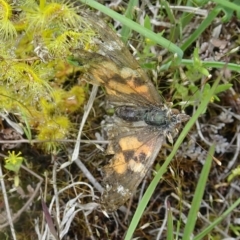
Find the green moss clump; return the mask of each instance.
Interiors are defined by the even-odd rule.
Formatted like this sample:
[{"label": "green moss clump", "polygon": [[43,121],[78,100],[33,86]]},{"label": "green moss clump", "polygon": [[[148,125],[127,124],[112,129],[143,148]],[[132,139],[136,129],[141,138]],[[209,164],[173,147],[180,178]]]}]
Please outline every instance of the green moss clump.
[{"label": "green moss clump", "polygon": [[69,90],[64,88],[64,81],[68,76],[74,72],[75,68],[67,64],[66,58],[71,54],[71,49],[88,49],[95,34],[84,18],[77,14],[77,10],[70,2],[60,1],[50,1],[40,0],[39,2],[32,0],[12,1],[0,0],[0,72],[1,76],[0,83],[0,111],[14,114],[19,122],[31,129],[36,133],[36,138],[40,140],[46,140],[51,139],[51,144],[46,142],[42,145],[48,152],[57,146],[54,140],[66,138],[69,134],[72,125],[69,116],[81,108],[85,99],[84,94],[84,90],[82,86],[74,86]]}]

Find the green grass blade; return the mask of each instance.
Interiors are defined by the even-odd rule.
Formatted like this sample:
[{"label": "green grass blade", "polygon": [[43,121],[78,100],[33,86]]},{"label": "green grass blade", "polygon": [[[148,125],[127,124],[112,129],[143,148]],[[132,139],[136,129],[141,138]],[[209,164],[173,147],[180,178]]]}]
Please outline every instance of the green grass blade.
[{"label": "green grass blade", "polygon": [[224,7],[229,8],[235,11],[240,11],[240,7],[238,3],[238,5],[233,2],[231,2],[228,0],[229,1],[219,0],[214,0],[212,1]]},{"label": "green grass blade", "polygon": [[167,202],[167,210],[168,214],[167,225],[167,240],[174,240],[173,231],[174,233],[173,224],[173,217],[170,204],[171,203]]},{"label": "green grass blade", "polygon": [[198,217],[198,213],[201,203],[205,189],[206,184],[211,167],[212,161],[212,157],[214,153],[215,149],[215,147],[213,144],[210,148],[206,161],[204,164],[199,180],[194,196],[191,206],[190,212],[189,212],[188,216],[183,235],[182,239],[191,239],[194,228]]},{"label": "green grass blade", "polygon": [[[240,65],[238,64],[222,62],[210,61],[202,61],[202,65],[206,68],[216,68],[221,69],[225,67],[228,67],[226,68],[232,71],[240,72]],[[185,65],[192,66],[193,64],[193,60],[186,59],[182,59],[182,64]]]},{"label": "green grass blade", "polygon": [[[138,7],[138,0],[130,0],[128,4],[128,5],[127,9],[125,13],[125,17],[127,17],[127,18],[132,20],[133,19],[133,15],[134,9],[137,5]],[[131,33],[131,28],[127,27],[129,26],[123,25],[122,29],[121,30],[121,38],[124,43],[126,43],[129,38],[129,37]]]},{"label": "green grass blade", "polygon": [[240,198],[232,204],[222,215],[213,222],[199,234],[195,237],[194,236],[193,240],[199,240],[204,239],[204,235],[205,236],[217,225],[222,221],[225,219],[226,219],[227,215],[229,215],[233,210],[237,208],[238,205],[240,205]]},{"label": "green grass blade", "polygon": [[[182,13],[184,14],[180,17],[179,21],[183,29],[184,28],[192,21],[192,20],[194,16],[194,14],[190,13]],[[192,7],[193,6],[193,2],[192,0],[188,0],[185,5],[186,6]]]},{"label": "green grass blade", "polygon": [[173,11],[170,9],[169,4],[171,4],[167,1],[163,0],[161,3],[163,7],[164,7],[168,18],[171,24],[175,24],[176,20],[174,16]]},{"label": "green grass blade", "polygon": [[202,33],[208,26],[212,24],[213,20],[214,20],[221,10],[217,5],[208,15],[206,19],[204,19],[197,29],[196,29],[184,43],[181,47],[181,48],[184,52],[191,44],[197,40]]}]

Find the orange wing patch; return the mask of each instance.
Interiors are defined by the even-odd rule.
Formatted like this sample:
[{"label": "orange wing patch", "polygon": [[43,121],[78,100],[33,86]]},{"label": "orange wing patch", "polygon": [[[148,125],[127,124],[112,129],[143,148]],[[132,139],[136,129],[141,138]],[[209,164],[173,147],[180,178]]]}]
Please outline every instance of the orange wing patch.
[{"label": "orange wing patch", "polygon": [[103,85],[106,89],[108,95],[116,95],[118,96],[122,94],[131,96],[131,94],[136,94],[144,97],[145,101],[148,101],[152,103],[156,103],[156,100],[152,91],[153,88],[155,90],[152,84],[147,84],[143,77],[147,77],[144,75],[142,76],[143,73],[139,70],[135,70],[125,67],[121,69],[113,62],[104,61],[89,69],[89,71],[96,81]]},{"label": "orange wing patch", "polygon": [[108,57],[104,56],[94,53],[76,50],[74,56],[75,60],[77,60],[81,66],[83,61],[87,61],[86,66],[85,64],[86,72],[83,77],[83,78],[90,82],[94,84],[99,84],[103,85],[106,89],[108,96],[117,98],[117,101],[121,102],[121,99],[127,100],[144,103],[157,105],[161,104],[161,100],[160,96],[153,85],[149,80],[143,70],[138,66],[134,69],[124,66],[116,59],[114,58],[112,62]]},{"label": "orange wing patch", "polygon": [[111,162],[107,167],[106,165],[106,169],[112,168],[115,173],[120,174],[124,174],[126,171],[128,167],[128,163],[126,162],[124,154],[121,152],[117,154],[114,157],[111,161]]},{"label": "orange wing patch", "polygon": [[143,142],[139,141],[135,136],[131,136],[129,137],[124,137],[120,139],[119,144],[121,148],[122,151],[130,150],[135,149],[137,149],[141,147],[142,145],[143,147]]},{"label": "orange wing patch", "polygon": [[[107,169],[112,168],[115,173],[119,174],[123,174],[129,169],[134,172],[136,172],[143,173],[145,168],[144,165],[144,160],[148,158],[151,154],[152,150],[149,146],[150,145],[145,145],[144,142],[139,141],[135,136],[129,136],[131,137],[126,137],[120,138],[119,142],[120,150],[118,153],[116,153],[110,164],[106,167]],[[132,151],[134,151],[134,155],[130,156]]]}]

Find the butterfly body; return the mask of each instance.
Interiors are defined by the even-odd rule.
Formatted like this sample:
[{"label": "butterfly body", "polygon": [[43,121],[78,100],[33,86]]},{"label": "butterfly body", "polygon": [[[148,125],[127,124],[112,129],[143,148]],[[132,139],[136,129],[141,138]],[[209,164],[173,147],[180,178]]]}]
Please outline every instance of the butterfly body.
[{"label": "butterfly body", "polygon": [[174,116],[178,116],[175,114],[171,114],[171,112],[165,107],[159,108],[161,107],[148,107],[150,108],[144,107],[138,107],[138,108],[130,106],[123,106],[116,108],[115,112],[118,117],[123,119],[123,120],[131,122],[144,121],[146,124],[158,127],[163,127],[167,128],[173,124],[177,124],[175,123],[180,121]]}]

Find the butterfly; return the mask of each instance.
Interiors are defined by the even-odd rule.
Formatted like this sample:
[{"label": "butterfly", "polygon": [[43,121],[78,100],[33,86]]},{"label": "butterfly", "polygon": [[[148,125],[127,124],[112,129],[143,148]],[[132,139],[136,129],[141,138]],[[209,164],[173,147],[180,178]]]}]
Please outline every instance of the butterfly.
[{"label": "butterfly", "polygon": [[103,182],[104,190],[101,199],[101,207],[108,212],[115,211],[129,199],[134,193],[136,189],[146,175],[157,156],[166,137],[172,142],[172,135],[175,135],[179,126],[183,122],[188,120],[189,116],[174,109],[168,108],[163,102],[158,92],[146,74],[142,69],[115,32],[108,27],[106,23],[99,19],[89,13],[83,13],[94,30],[97,34],[94,43],[97,51],[75,50],[73,55],[74,61],[77,61],[84,66],[85,71],[83,77],[85,80],[102,85],[106,90],[107,102],[115,108],[115,114],[108,123],[106,127],[109,143],[106,153],[113,156],[107,165],[103,167]]}]

